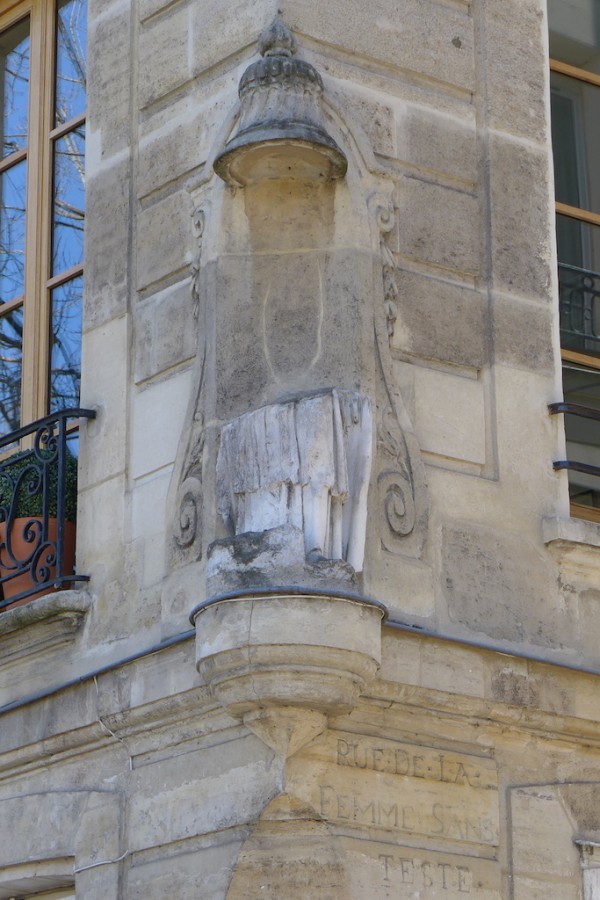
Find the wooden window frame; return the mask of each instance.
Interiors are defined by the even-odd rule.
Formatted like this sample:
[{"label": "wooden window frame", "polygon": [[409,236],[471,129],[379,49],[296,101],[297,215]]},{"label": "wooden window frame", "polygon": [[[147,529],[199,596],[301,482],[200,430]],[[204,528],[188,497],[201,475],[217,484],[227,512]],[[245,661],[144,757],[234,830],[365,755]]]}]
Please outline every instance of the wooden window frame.
[{"label": "wooden window frame", "polygon": [[52,263],[53,152],[56,141],[86,121],[85,113],[72,118],[67,122],[54,127],[54,105],[56,50],[56,0],[0,0],[0,33],[27,17],[30,23],[30,61],[28,129],[27,148],[10,155],[0,162],[0,174],[21,159],[27,159],[24,294],[0,307],[0,317],[20,307],[23,311],[23,325],[20,423],[25,425],[48,414],[50,397],[51,339],[51,290],[84,273],[83,262],[53,276]]},{"label": "wooden window frame", "polygon": [[[567,76],[581,82],[600,88],[600,75],[556,59],[550,58],[550,71]],[[590,225],[600,227],[600,214],[583,208],[556,201],[555,206],[556,215],[562,215]],[[561,359],[563,363],[568,362],[592,368],[600,371],[600,356],[595,356],[561,347]],[[570,510],[572,516],[589,521],[600,523],[600,508],[594,507],[571,501]]]}]

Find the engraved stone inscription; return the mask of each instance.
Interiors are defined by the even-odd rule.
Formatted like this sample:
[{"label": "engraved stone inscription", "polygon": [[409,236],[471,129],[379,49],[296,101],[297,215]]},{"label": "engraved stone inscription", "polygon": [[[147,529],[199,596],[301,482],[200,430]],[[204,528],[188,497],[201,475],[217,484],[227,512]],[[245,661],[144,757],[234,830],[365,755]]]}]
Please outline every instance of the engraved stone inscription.
[{"label": "engraved stone inscription", "polygon": [[338,765],[419,778],[430,779],[453,784],[460,784],[483,788],[495,788],[497,784],[495,769],[487,760],[471,759],[427,748],[396,744],[388,741],[374,741],[355,736],[351,738],[336,738],[336,761]]},{"label": "engraved stone inscription", "polygon": [[452,797],[450,802],[432,802],[431,794],[419,795],[411,784],[410,801],[394,800],[394,796],[406,796],[408,792],[384,789],[379,797],[376,788],[366,793],[362,790],[356,791],[341,791],[332,784],[320,785],[318,809],[324,819],[352,822],[359,825],[374,826],[411,833],[417,833],[464,842],[495,845],[498,839],[497,821],[478,804],[471,807]]},{"label": "engraved stone inscription", "polygon": [[400,840],[403,835],[422,835],[450,845],[461,843],[479,846],[484,855],[493,856],[498,842],[499,822],[496,768],[491,759],[443,751],[438,749],[331,731],[324,741],[309,748],[292,764],[290,773],[296,791],[315,807],[323,819],[347,828],[380,829]]},{"label": "engraved stone inscription", "polygon": [[446,853],[414,847],[394,846],[388,843],[353,839],[347,839],[344,844],[352,869],[353,897],[367,897],[372,900],[439,900],[501,900],[501,871],[498,862],[469,855]]},{"label": "engraved stone inscription", "polygon": [[422,900],[432,900],[437,897],[446,900],[462,900],[467,897],[498,897],[497,884],[497,872],[489,862],[466,858],[453,859],[439,854],[425,854],[405,848],[399,852],[379,852],[379,859],[381,866],[381,884],[385,896],[401,898],[418,897]]},{"label": "engraved stone inscription", "polygon": [[386,853],[380,853],[379,858],[382,863],[384,872],[383,877],[384,882],[414,886],[418,890],[429,888],[435,888],[456,893],[470,894],[473,886],[473,873],[467,865],[458,865],[447,862],[435,862],[417,857]]}]

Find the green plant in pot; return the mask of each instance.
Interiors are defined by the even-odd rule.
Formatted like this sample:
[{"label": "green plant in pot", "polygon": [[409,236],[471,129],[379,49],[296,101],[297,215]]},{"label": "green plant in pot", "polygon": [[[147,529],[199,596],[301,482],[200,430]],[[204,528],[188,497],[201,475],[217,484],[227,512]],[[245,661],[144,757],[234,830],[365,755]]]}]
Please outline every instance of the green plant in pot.
[{"label": "green plant in pot", "polygon": [[[4,515],[4,521],[0,523],[0,575],[5,601],[26,591],[32,591],[31,595],[16,604],[32,599],[47,591],[32,592],[36,585],[53,581],[56,576],[56,555],[58,500],[58,459],[53,459],[50,451],[40,451],[41,459],[31,450],[17,452],[0,463],[0,507]],[[77,458],[67,449],[63,486],[64,506],[63,557],[62,575],[71,574],[74,568],[75,526],[77,499]],[[44,501],[41,471],[46,467],[48,508],[46,543],[42,543]],[[45,465],[43,459],[52,460]]]}]

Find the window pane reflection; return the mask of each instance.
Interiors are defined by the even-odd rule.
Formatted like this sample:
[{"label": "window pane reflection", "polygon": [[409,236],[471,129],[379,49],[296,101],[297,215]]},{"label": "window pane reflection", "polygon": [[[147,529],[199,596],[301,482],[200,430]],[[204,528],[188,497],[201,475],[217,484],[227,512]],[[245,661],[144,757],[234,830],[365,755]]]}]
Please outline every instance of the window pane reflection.
[{"label": "window pane reflection", "polygon": [[550,54],[552,58],[596,73],[600,72],[600,0],[552,0],[548,0],[548,15],[550,31]]},{"label": "window pane reflection", "polygon": [[0,433],[4,434],[20,427],[20,407],[22,363],[23,309],[19,308],[0,318]]},{"label": "window pane reflection", "polygon": [[69,281],[52,291],[50,402],[50,412],[69,407],[77,407],[79,403],[81,357],[81,307],[83,284],[83,277],[78,277]]},{"label": "window pane reflection", "polygon": [[598,123],[600,119],[600,87],[555,72],[551,74],[552,95],[552,134],[555,170],[556,201],[600,213],[600,168],[598,164]]},{"label": "window pane reflection", "polygon": [[60,0],[58,5],[57,24],[56,90],[55,109],[55,125],[57,126],[84,112],[86,107],[86,26],[87,4],[86,0]]},{"label": "window pane reflection", "polygon": [[85,129],[83,125],[56,141],[54,151],[54,190],[52,275],[57,274],[83,261],[85,190]]},{"label": "window pane reflection", "polygon": [[22,295],[24,290],[25,232],[26,166],[26,161],[24,160],[0,174],[0,304]]},{"label": "window pane reflection", "polygon": [[0,124],[2,131],[2,159],[27,145],[30,49],[29,32],[29,19],[26,18],[0,34],[0,101],[2,105],[2,113]]}]

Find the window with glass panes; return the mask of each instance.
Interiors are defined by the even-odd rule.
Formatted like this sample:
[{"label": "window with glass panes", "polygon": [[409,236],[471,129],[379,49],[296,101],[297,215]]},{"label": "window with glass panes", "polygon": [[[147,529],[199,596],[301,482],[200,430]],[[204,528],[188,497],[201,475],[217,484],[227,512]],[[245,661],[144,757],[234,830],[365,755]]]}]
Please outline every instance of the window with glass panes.
[{"label": "window with glass panes", "polygon": [[0,435],[59,409],[78,406],[79,401],[85,178],[86,0],[0,0],[0,356]]},{"label": "window with glass panes", "polygon": [[[563,363],[564,401],[600,410],[600,0],[547,0],[550,31],[552,134],[554,156],[561,340]],[[600,422],[568,414],[564,416],[569,458],[594,466],[600,466]],[[600,521],[600,479],[589,474],[570,470],[569,475],[572,512],[585,518]]]}]

